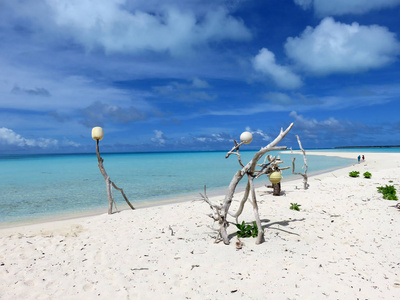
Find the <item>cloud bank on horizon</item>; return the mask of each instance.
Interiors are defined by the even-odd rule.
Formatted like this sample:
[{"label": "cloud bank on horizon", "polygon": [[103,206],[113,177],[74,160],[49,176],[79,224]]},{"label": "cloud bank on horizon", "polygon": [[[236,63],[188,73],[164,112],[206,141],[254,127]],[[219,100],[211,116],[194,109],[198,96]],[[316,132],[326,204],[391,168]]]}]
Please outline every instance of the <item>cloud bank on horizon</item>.
[{"label": "cloud bank on horizon", "polygon": [[398,0],[371,0],[367,1],[361,0],[337,0],[333,1],[327,0],[294,0],[294,2],[306,10],[312,8],[317,16],[337,15],[356,14],[364,14],[373,10],[385,9],[393,7],[400,4]]},{"label": "cloud bank on horizon", "polygon": [[294,134],[298,134],[305,148],[357,145],[399,145],[400,71],[400,0],[297,0],[289,1],[237,0],[193,1],[179,0],[112,0],[100,3],[92,0],[29,0],[1,2],[0,10],[0,153],[73,152],[92,152],[91,126],[103,126],[106,134],[103,142],[105,151],[227,150],[244,129],[256,135],[250,147],[255,149],[265,144],[282,128],[295,121],[292,135],[288,136],[289,144],[297,145]]}]

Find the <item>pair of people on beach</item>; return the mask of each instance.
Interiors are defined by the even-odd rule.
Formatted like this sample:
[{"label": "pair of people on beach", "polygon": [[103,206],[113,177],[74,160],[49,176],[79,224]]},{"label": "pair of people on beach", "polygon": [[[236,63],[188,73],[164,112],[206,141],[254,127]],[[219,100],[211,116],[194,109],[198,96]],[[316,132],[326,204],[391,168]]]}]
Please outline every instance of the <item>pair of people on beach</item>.
[{"label": "pair of people on beach", "polygon": [[[358,163],[360,163],[361,156],[359,154],[358,159]],[[362,156],[362,161],[366,160],[365,159],[365,157],[363,154]]]}]

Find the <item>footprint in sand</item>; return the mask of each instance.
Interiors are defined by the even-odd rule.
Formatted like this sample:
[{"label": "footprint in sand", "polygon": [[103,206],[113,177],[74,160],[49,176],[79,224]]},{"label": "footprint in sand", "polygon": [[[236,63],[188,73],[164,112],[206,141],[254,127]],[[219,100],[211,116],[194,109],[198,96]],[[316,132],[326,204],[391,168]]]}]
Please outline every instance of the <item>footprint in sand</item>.
[{"label": "footprint in sand", "polygon": [[93,284],[90,284],[88,283],[83,286],[83,290],[86,292],[92,290],[93,290]]}]

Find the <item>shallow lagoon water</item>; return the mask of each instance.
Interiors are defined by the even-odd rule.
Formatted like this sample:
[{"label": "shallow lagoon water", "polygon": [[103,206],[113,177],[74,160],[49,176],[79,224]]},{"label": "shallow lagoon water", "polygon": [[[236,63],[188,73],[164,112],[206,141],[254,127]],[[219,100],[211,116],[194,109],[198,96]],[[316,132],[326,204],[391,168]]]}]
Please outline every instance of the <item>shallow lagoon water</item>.
[{"label": "shallow lagoon water", "polygon": [[[68,155],[14,155],[0,156],[0,187],[2,192],[0,196],[0,223],[17,222],[39,219],[45,220],[59,215],[89,212],[100,209],[106,213],[108,202],[106,192],[105,182],[98,168],[96,154],[70,154]],[[159,204],[168,200],[173,201],[177,199],[196,200],[206,184],[208,193],[224,193],[236,171],[240,169],[236,156],[225,159],[226,152],[177,152],[175,153],[136,153],[102,154],[105,168],[112,181],[119,187],[123,188],[125,193],[134,206],[146,206]],[[349,165],[351,160],[334,157],[311,156],[307,157],[310,173]],[[118,191],[114,191],[114,195],[118,208],[124,208],[125,202]],[[241,151],[243,162],[247,162],[252,158],[256,151]],[[283,166],[291,166],[291,156],[288,152],[279,155],[284,162]],[[296,172],[300,171],[303,164],[303,157],[296,154]],[[262,176],[255,182],[259,186],[265,184],[268,177]],[[285,180],[293,177],[290,170],[286,170],[283,174]],[[243,188],[245,180],[239,185]]]}]

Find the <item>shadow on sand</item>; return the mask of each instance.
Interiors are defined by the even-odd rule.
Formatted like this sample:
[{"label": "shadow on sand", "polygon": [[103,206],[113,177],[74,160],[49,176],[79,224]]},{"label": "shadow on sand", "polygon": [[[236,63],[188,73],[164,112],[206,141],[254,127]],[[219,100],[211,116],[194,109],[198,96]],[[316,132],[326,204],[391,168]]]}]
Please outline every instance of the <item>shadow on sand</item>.
[{"label": "shadow on sand", "polygon": [[[297,233],[282,229],[283,228],[272,227],[275,225],[284,226],[288,226],[291,224],[289,223],[297,222],[301,222],[305,220],[305,218],[300,218],[302,219],[294,219],[279,221],[268,223],[271,221],[268,219],[261,219],[262,227],[264,230],[267,229],[272,229],[284,232],[293,235],[295,235],[300,236]],[[229,239],[231,239],[236,236],[237,236],[237,233],[236,232],[228,235]],[[248,224],[252,225],[253,222],[246,222],[246,224]]]}]

